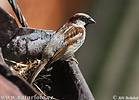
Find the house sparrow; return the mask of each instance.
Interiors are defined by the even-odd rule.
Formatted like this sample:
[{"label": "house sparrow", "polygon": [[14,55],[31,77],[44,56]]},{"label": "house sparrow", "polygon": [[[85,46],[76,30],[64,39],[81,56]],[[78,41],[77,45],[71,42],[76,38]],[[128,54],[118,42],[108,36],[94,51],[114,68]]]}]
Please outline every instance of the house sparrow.
[{"label": "house sparrow", "polygon": [[45,66],[48,67],[53,63],[58,60],[63,60],[73,56],[75,52],[79,49],[84,42],[86,34],[86,27],[87,25],[92,23],[96,23],[89,15],[82,13],[78,13],[74,15],[62,26],[62,27],[57,30],[55,35],[51,38],[50,42],[48,42],[47,46],[46,46],[42,55],[42,59],[41,63],[35,70],[31,76],[28,80],[28,82],[32,84],[32,83],[40,72]]}]

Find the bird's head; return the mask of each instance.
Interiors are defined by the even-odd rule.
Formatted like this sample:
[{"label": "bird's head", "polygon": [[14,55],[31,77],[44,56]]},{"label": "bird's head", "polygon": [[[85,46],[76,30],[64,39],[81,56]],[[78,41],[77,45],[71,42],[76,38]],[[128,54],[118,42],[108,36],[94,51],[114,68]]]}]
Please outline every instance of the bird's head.
[{"label": "bird's head", "polygon": [[85,27],[89,24],[96,23],[95,20],[88,15],[84,13],[76,13],[76,14],[72,16],[69,20],[69,22],[70,22],[80,27]]}]

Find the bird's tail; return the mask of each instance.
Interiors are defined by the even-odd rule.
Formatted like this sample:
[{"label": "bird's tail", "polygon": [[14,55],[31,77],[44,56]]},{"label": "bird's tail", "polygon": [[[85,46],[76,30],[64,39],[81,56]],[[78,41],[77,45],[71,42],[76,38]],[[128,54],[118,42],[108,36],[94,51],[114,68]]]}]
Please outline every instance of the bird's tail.
[{"label": "bird's tail", "polygon": [[40,64],[35,70],[32,75],[28,78],[28,81],[31,85],[33,83],[35,79],[41,71],[45,66],[46,64],[47,66],[47,61],[43,62],[45,61],[41,62]]},{"label": "bird's tail", "polygon": [[31,77],[28,78],[28,82],[32,84],[35,79],[41,71],[45,66],[46,64],[46,68],[49,68],[51,64],[52,64],[56,61],[62,58],[62,57],[66,51],[67,49],[67,47],[63,47],[65,48],[62,48],[55,53],[55,55],[50,59],[52,60],[47,61],[49,60],[43,59],[43,61],[41,63],[35,70],[31,76]]}]

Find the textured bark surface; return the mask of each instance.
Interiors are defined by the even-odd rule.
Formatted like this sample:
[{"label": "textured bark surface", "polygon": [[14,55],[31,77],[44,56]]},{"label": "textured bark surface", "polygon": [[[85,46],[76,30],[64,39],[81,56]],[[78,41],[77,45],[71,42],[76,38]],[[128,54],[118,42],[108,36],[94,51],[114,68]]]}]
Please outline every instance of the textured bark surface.
[{"label": "textured bark surface", "polygon": [[6,58],[14,60],[20,62],[18,61],[23,61],[24,63],[27,59],[31,59],[40,58],[43,51],[43,49],[47,44],[48,42],[51,38],[55,32],[54,31],[44,30],[35,29],[27,28],[18,28],[15,32],[16,36],[3,48],[3,54],[5,58],[6,56]]},{"label": "textured bark surface", "polygon": [[1,91],[0,92],[1,96],[24,96],[24,94],[20,91],[18,87],[10,81],[6,79],[6,78],[1,75],[0,76],[0,85],[1,83],[0,87]]},{"label": "textured bark surface", "polygon": [[53,70],[51,74],[52,76],[52,82],[53,80],[52,88],[52,92],[51,92],[53,96],[59,98],[61,100],[95,100],[82,74],[77,63],[74,61],[57,61],[57,62],[53,64]]},{"label": "textured bark surface", "polygon": [[18,26],[14,18],[5,11],[0,7],[0,36],[1,34],[0,39],[0,47],[5,46],[12,38],[15,34],[16,27],[17,29],[18,27]]}]

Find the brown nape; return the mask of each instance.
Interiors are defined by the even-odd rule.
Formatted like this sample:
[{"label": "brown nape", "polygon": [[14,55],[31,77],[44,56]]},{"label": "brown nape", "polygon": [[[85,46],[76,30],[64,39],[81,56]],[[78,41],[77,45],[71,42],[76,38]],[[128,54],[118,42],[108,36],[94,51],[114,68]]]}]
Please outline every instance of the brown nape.
[{"label": "brown nape", "polygon": [[75,15],[73,16],[69,19],[69,22],[75,23],[76,20],[81,19],[86,16],[80,15]]}]

